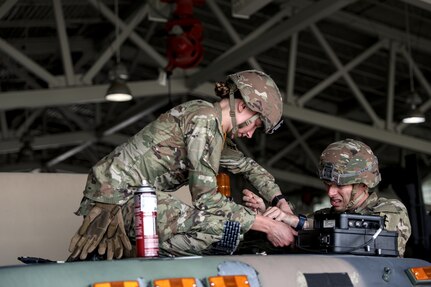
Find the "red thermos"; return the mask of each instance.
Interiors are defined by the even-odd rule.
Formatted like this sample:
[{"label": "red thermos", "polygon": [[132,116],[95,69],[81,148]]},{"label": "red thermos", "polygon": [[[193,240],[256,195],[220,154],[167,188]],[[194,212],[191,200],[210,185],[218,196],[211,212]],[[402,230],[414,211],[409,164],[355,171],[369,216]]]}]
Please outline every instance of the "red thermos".
[{"label": "red thermos", "polygon": [[155,190],[145,179],[134,193],[134,208],[135,224],[136,246],[136,257],[156,257],[159,253],[159,244],[156,221],[157,217],[157,199]]}]

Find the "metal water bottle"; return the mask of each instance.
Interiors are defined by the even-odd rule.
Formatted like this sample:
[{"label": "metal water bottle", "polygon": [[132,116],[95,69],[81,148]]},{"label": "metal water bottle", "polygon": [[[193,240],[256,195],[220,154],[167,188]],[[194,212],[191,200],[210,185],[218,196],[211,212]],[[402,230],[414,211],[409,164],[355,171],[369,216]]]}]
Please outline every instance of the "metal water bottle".
[{"label": "metal water bottle", "polygon": [[155,190],[148,182],[144,180],[141,186],[138,187],[134,194],[134,208],[135,224],[136,246],[136,257],[156,257],[159,253],[159,244],[156,221],[157,215],[157,199]]}]

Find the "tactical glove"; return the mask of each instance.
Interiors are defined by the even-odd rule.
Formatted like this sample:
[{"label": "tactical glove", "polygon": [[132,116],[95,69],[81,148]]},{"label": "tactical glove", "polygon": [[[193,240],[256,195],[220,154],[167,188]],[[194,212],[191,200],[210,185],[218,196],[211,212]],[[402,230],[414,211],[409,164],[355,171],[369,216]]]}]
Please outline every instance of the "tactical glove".
[{"label": "tactical glove", "polygon": [[70,242],[69,251],[71,252],[68,261],[72,261],[78,259],[85,260],[88,254],[92,252],[99,244],[103,238],[114,218],[119,214],[121,215],[121,207],[118,205],[110,204],[96,203],[94,207],[90,210],[89,214],[85,217],[81,226]]},{"label": "tactical glove", "polygon": [[111,260],[115,257],[117,259],[122,258],[124,250],[131,251],[132,247],[125,230],[121,208],[116,214],[109,225],[107,231],[99,245],[98,251],[99,255],[104,255],[106,252],[107,260]]}]

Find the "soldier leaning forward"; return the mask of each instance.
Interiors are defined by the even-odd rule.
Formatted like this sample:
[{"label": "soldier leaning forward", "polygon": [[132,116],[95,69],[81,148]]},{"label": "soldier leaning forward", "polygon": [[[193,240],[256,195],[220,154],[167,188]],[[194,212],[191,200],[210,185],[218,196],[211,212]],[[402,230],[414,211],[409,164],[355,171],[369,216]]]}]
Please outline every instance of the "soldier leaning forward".
[{"label": "soldier leaning forward", "polygon": [[[230,254],[236,249],[244,233],[251,229],[266,233],[268,239],[275,246],[286,246],[292,243],[294,231],[284,224],[259,215],[249,208],[236,204],[217,192],[216,177],[220,166],[234,173],[241,173],[260,193],[265,199],[271,200],[282,192],[270,174],[252,159],[244,156],[235,146],[230,138],[239,137],[251,137],[257,128],[263,128],[266,133],[272,133],[280,126],[283,106],[281,95],[274,81],[262,71],[248,70],[228,76],[227,81],[216,83],[215,92],[223,99],[214,103],[201,100],[195,100],[178,105],[160,116],[96,164],[90,171],[81,204],[76,214],[84,216],[83,223],[71,241],[69,250],[71,254],[69,260],[86,259],[87,255],[97,249],[99,254],[106,255],[107,259],[126,257],[132,248],[130,241],[133,237],[133,190],[130,186],[138,186],[145,180],[156,189],[158,201],[158,211],[157,220],[161,254],[173,256],[179,255]],[[191,194],[193,206],[187,205],[167,194],[188,183]],[[281,200],[278,206],[287,213],[293,213],[285,200]]]}]

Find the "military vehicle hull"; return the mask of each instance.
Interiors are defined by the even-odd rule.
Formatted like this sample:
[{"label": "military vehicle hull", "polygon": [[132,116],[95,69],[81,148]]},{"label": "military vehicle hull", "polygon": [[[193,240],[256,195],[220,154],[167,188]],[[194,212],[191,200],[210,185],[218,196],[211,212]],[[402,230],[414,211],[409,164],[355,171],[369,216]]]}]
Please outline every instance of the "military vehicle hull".
[{"label": "military vehicle hull", "polygon": [[[341,255],[285,254],[281,255],[243,255],[221,256],[185,257],[170,258],[128,259],[109,261],[93,261],[23,265],[0,267],[0,286],[74,286],[90,286],[98,282],[114,282],[139,279],[147,286],[151,286],[152,280],[166,278],[194,277],[204,285],[208,276],[240,274],[245,274],[251,277],[256,276],[255,280],[250,284],[251,287],[264,286],[400,286],[414,286],[406,271],[413,267],[430,267],[431,263],[420,259],[388,257]],[[431,286],[430,284],[420,286]]]}]

